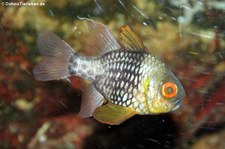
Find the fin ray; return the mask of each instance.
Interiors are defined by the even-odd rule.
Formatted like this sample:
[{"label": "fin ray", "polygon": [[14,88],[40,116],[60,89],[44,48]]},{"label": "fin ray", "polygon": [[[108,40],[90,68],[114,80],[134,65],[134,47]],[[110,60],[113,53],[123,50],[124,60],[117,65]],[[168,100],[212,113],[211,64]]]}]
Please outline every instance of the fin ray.
[{"label": "fin ray", "polygon": [[58,60],[53,57],[43,57],[41,61],[34,67],[33,72],[34,75],[37,80],[42,81],[54,80],[56,79],[65,78],[69,76],[69,72],[66,66],[68,64],[66,63]]},{"label": "fin ray", "polygon": [[142,41],[132,29],[128,26],[124,26],[120,28],[120,36],[122,44],[127,50],[136,51],[145,51],[146,48],[145,47]]},{"label": "fin ray", "polygon": [[103,104],[104,100],[103,96],[97,91],[93,85],[94,84],[92,84],[88,86],[83,93],[84,93],[82,98],[80,110],[78,114],[80,117],[84,118],[91,117],[95,109]]},{"label": "fin ray", "polygon": [[70,55],[74,53],[73,49],[63,40],[62,40],[57,36],[54,34],[50,32],[41,32],[38,36],[37,40],[37,44],[40,52],[43,56],[50,56],[59,58],[63,58],[64,60],[68,60],[70,56]]},{"label": "fin ray", "polygon": [[120,49],[121,47],[116,40],[108,28],[108,27],[102,24],[86,18],[80,18],[87,21],[88,27],[90,34],[91,37],[93,41],[95,50],[99,51],[103,53],[105,53],[114,50]]},{"label": "fin ray", "polygon": [[123,122],[138,113],[134,109],[127,107],[125,107],[117,105],[110,103],[106,103],[108,104],[99,107],[95,110],[93,115],[95,119],[102,123],[113,125],[118,125],[122,123]]},{"label": "fin ray", "polygon": [[68,66],[71,55],[75,54],[74,53],[73,50],[66,42],[62,40],[54,34],[50,32],[44,32],[40,33],[37,39],[37,44],[40,52],[42,56],[43,56],[41,61],[34,67],[33,72],[34,75],[37,80],[42,81],[47,81],[52,80],[65,78],[69,76],[70,75],[69,73]]}]

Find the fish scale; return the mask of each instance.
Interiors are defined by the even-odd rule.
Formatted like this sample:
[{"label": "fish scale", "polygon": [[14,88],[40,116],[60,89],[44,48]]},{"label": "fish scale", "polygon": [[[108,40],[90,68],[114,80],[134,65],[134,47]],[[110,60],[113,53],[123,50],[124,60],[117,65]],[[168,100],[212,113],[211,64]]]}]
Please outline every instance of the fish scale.
[{"label": "fish scale", "polygon": [[[112,51],[102,56],[102,62],[105,74],[101,76],[99,76],[99,80],[95,81],[95,85],[97,89],[105,98],[113,103],[124,106],[131,106],[132,103],[133,91],[136,87],[137,90],[138,85],[134,83],[136,82],[134,81],[139,82],[140,70],[141,63],[144,58],[145,53],[141,52],[121,51]],[[136,59],[136,63],[134,63],[134,59]]]},{"label": "fish scale", "polygon": [[86,57],[80,56],[76,54],[75,54],[73,55],[72,55],[69,61],[68,70],[70,75],[73,75],[78,76],[92,82],[93,81],[96,79],[96,76],[102,74],[102,71],[100,70],[103,70],[101,65],[100,62],[99,57]]},{"label": "fish scale", "polygon": [[[87,80],[93,82],[98,92],[100,92],[106,100],[118,105],[130,107],[134,108],[143,113],[147,113],[146,106],[138,101],[135,101],[134,96],[134,90],[140,93],[141,89],[141,79],[145,80],[144,79],[148,72],[155,68],[159,69],[163,69],[162,67],[166,66],[162,63],[155,57],[145,52],[133,51],[117,50],[112,51],[97,57],[85,57],[79,56],[75,54],[70,58],[70,64],[68,67],[70,75],[75,75]],[[152,91],[148,96],[154,96]]]}]

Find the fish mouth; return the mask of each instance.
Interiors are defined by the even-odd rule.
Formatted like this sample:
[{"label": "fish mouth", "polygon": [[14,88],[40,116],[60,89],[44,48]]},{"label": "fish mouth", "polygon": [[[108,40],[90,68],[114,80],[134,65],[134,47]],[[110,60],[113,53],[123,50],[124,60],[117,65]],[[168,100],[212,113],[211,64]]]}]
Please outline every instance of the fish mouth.
[{"label": "fish mouth", "polygon": [[181,100],[184,98],[180,98],[174,102],[174,106],[171,111],[175,111],[176,110],[180,107],[181,104]]},{"label": "fish mouth", "polygon": [[175,111],[176,110],[180,107],[182,99],[186,96],[184,92],[183,94],[179,94],[182,96],[178,96],[179,98],[174,102],[174,106],[171,111]]}]

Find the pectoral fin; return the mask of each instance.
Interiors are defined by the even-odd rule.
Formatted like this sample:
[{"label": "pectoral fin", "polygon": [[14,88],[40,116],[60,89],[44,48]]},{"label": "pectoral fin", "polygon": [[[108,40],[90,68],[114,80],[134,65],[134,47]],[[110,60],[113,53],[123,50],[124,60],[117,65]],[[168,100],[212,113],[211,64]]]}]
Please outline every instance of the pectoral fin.
[{"label": "pectoral fin", "polygon": [[113,125],[118,125],[122,123],[123,122],[138,113],[133,109],[128,107],[118,106],[120,105],[115,105],[111,103],[108,103],[108,104],[98,107],[94,112],[93,117],[97,120],[102,123]]}]

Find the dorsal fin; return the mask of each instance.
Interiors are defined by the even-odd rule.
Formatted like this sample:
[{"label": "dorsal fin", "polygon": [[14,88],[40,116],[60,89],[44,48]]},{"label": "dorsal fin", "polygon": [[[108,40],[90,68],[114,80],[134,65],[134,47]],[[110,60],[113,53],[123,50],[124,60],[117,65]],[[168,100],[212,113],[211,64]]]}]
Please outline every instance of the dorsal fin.
[{"label": "dorsal fin", "polygon": [[93,41],[90,41],[94,44],[93,47],[94,49],[101,52],[101,53],[105,53],[110,51],[120,49],[121,47],[115,39],[110,31],[107,26],[104,25],[100,23],[98,23],[92,20],[85,18],[79,18],[85,20],[86,20],[88,24],[89,33]]},{"label": "dorsal fin", "polygon": [[145,51],[146,48],[145,47],[142,41],[137,35],[136,33],[132,31],[132,29],[128,26],[122,26],[120,29],[120,33],[121,43],[124,47],[126,50],[137,51]]}]

